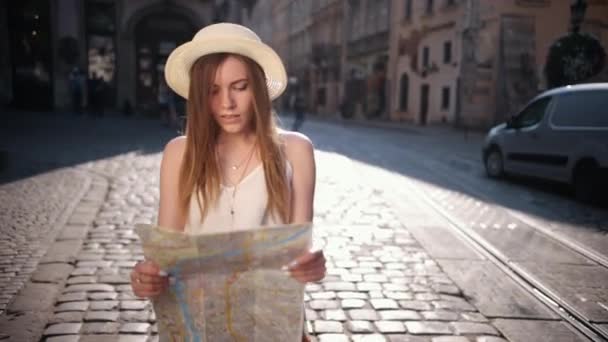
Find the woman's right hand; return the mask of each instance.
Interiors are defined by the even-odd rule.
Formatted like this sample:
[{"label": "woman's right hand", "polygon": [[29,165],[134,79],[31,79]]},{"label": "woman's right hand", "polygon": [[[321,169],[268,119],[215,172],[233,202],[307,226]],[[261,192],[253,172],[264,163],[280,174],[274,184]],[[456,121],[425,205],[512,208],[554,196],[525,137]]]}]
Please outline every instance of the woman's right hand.
[{"label": "woman's right hand", "polygon": [[156,297],[168,288],[169,282],[167,274],[161,270],[157,264],[151,261],[143,261],[136,264],[130,275],[132,289],[134,294],[139,297],[150,298]]}]

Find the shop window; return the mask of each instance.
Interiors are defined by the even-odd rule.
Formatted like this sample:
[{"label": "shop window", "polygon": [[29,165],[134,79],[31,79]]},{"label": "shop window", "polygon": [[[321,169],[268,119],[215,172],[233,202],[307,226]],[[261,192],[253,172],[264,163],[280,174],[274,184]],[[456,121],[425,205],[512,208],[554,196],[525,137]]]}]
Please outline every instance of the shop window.
[{"label": "shop window", "polygon": [[115,77],[116,67],[115,28],[116,23],[115,8],[114,2],[110,1],[87,1],[85,10],[86,12],[86,27],[88,68],[89,88],[90,96],[95,96],[103,106],[113,106],[115,102]]}]

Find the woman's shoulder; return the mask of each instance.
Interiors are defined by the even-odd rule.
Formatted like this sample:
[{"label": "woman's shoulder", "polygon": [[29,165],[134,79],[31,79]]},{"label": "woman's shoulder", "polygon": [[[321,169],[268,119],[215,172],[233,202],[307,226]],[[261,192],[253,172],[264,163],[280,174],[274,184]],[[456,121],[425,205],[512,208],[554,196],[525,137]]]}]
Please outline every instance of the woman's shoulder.
[{"label": "woman's shoulder", "polygon": [[314,150],[313,144],[311,140],[305,135],[301,133],[292,131],[279,131],[279,137],[283,144],[285,153],[289,161],[292,161],[301,157],[312,154]]},{"label": "woman's shoulder", "polygon": [[185,136],[179,136],[170,140],[166,145],[163,152],[163,159],[168,160],[181,160],[184,154],[186,147],[186,141],[187,141]]},{"label": "woman's shoulder", "polygon": [[186,136],[179,136],[172,139],[166,144],[165,149],[164,148],[165,153],[176,154],[182,153],[185,149],[186,145]]}]

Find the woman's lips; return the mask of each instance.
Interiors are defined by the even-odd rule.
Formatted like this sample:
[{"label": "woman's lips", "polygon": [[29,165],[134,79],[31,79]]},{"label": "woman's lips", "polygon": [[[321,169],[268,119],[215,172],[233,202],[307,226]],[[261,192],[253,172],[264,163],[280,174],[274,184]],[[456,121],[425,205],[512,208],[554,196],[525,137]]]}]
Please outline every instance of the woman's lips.
[{"label": "woman's lips", "polygon": [[223,122],[230,123],[236,122],[240,119],[240,115],[238,114],[222,114],[221,116],[220,114],[220,118]]}]

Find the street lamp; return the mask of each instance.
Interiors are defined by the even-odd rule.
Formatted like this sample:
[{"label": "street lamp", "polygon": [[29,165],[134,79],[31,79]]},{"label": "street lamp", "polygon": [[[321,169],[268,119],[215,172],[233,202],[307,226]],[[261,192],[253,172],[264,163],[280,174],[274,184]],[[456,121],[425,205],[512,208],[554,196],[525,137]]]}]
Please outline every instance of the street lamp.
[{"label": "street lamp", "polygon": [[577,0],[570,5],[571,17],[571,31],[574,33],[578,33],[580,29],[580,26],[584,18],[587,7],[585,0]]}]

